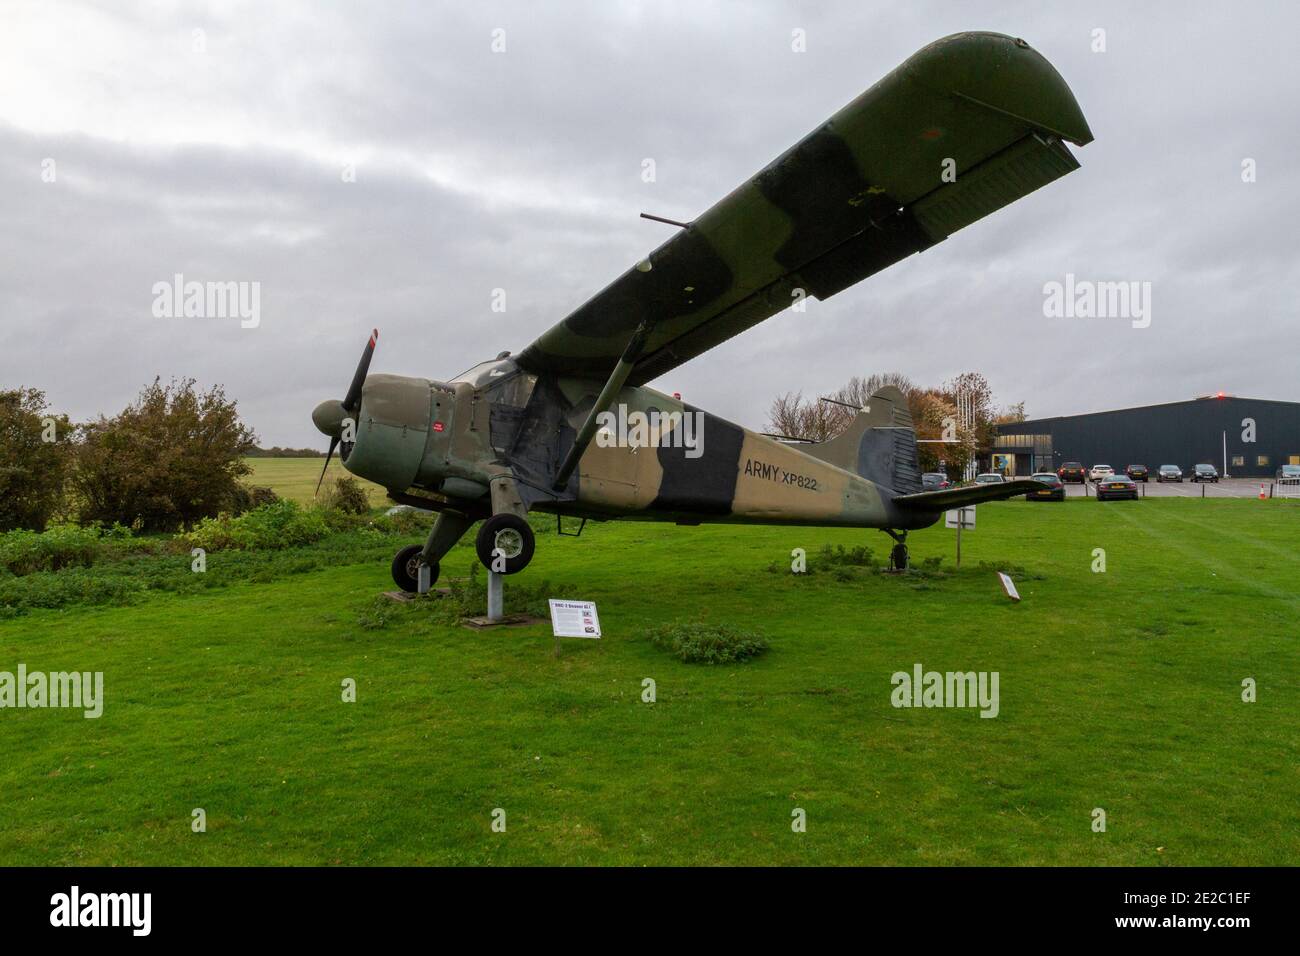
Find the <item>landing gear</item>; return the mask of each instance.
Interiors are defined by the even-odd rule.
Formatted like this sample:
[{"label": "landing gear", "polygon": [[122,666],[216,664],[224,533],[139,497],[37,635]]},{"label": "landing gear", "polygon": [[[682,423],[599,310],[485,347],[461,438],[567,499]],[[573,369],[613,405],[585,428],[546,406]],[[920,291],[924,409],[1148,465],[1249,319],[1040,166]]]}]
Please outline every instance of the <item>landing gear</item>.
[{"label": "landing gear", "polygon": [[897,572],[906,571],[909,567],[909,553],[906,543],[907,531],[897,532],[890,529],[882,529],[893,538],[896,543],[890,551],[890,569]]},{"label": "landing gear", "polygon": [[[394,558],[392,564],[392,577],[397,586],[404,591],[414,594],[418,589],[418,578],[421,553],[424,545],[411,545],[399,551]],[[431,570],[430,586],[437,581],[440,569],[438,562],[434,561],[429,566]]]},{"label": "landing gear", "polygon": [[397,553],[392,564],[392,576],[399,588],[410,593],[420,593],[420,570],[422,565],[429,569],[429,579],[426,587],[431,588],[439,576],[439,561],[457,542],[472,522],[469,516],[455,511],[447,510],[439,514],[424,545],[414,545],[404,548]]},{"label": "landing gear", "polygon": [[534,534],[526,519],[512,513],[498,513],[484,521],[476,537],[476,550],[479,560],[487,569],[506,574],[513,574],[523,570],[530,562],[534,552],[535,544]]}]

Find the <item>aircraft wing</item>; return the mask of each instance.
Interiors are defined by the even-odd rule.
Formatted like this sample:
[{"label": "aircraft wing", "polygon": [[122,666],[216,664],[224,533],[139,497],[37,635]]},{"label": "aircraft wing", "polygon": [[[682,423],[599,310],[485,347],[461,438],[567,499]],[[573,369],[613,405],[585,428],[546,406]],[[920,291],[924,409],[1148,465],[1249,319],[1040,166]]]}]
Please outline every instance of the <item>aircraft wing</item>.
[{"label": "aircraft wing", "polygon": [[906,509],[938,512],[989,501],[1000,500],[1043,489],[1045,485],[1033,479],[1016,479],[997,484],[975,485],[938,491],[924,492],[893,497],[891,503]]},{"label": "aircraft wing", "polygon": [[993,33],[962,33],[926,46],[532,343],[516,358],[525,369],[596,379],[607,377],[640,324],[650,323],[649,334],[627,381],[632,385],[648,381],[809,296],[823,300],[1079,167],[1063,139],[1082,146],[1094,138],[1071,92],[1055,69],[1024,41]]}]

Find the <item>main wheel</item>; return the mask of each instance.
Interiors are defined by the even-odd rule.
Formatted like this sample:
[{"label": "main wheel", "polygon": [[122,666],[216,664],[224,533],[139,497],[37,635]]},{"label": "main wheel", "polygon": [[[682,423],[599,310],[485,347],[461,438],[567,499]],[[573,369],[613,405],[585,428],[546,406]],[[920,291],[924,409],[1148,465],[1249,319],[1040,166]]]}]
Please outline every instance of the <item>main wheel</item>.
[{"label": "main wheel", "polygon": [[901,542],[897,542],[891,550],[890,558],[892,569],[898,571],[904,571],[908,570],[909,564],[909,554],[907,546]]},{"label": "main wheel", "polygon": [[[411,593],[417,593],[418,586],[419,557],[423,549],[423,545],[413,545],[400,550],[394,557],[391,568],[393,580],[402,590]],[[439,564],[435,561],[431,566],[430,587],[438,580],[440,569]]]},{"label": "main wheel", "polygon": [[[481,563],[490,570],[496,570],[506,574],[513,574],[523,570],[530,562],[535,550],[535,536],[527,521],[514,514],[502,513],[493,516],[484,521],[476,537],[476,552]],[[500,559],[496,554],[500,551]]]}]

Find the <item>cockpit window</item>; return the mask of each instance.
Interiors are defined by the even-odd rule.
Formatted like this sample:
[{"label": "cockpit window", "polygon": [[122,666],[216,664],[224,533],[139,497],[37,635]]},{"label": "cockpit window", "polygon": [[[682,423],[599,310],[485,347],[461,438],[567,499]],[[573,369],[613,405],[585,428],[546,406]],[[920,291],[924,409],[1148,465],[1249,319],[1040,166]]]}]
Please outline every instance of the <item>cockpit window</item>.
[{"label": "cockpit window", "polygon": [[461,382],[469,384],[476,388],[482,388],[508,375],[518,368],[513,360],[507,358],[479,363],[451,380],[451,382]]}]

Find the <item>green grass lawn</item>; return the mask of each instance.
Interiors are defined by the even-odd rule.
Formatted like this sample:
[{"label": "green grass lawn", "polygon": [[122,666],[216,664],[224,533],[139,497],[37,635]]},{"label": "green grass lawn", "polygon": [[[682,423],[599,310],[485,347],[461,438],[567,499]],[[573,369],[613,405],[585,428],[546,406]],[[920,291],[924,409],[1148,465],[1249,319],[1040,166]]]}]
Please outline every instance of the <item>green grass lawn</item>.
[{"label": "green grass lawn", "polygon": [[[325,463],[323,458],[245,458],[245,462],[252,468],[252,473],[244,479],[247,484],[270,487],[283,497],[307,506],[314,500],[316,487]],[[387,499],[385,490],[376,484],[357,478],[368,493],[372,506],[391,506],[392,502]],[[338,478],[350,476],[336,454],[331,460],[324,479],[327,485]]]},{"label": "green grass lawn", "polygon": [[[963,536],[963,570],[952,574],[953,533],[940,527],[911,535],[914,561],[941,554],[948,573],[910,576],[771,573],[802,546],[815,567],[822,544],[870,544],[882,558],[890,541],[879,531],[591,524],[581,538],[539,535],[537,557],[519,581],[553,580],[555,596],[597,600],[605,635],[601,641],[567,640],[557,661],[548,624],[482,631],[441,623],[423,607],[395,606],[384,628],[357,623],[390,581],[384,561],[310,571],[263,583],[148,597],[133,606],[37,611],[0,623],[0,670],[103,670],[106,702],[99,721],[65,710],[0,710],[0,864],[1101,864],[1124,865],[1294,864],[1300,857],[1300,663],[1297,658],[1300,504],[1282,501],[1153,499],[1103,504],[1090,499],[1048,505],[1014,501],[980,506],[977,530]],[[972,709],[894,709],[890,675],[920,662],[926,669],[1000,672],[1000,715],[984,720]],[[643,636],[653,624],[693,618],[760,630],[772,649],[754,662],[714,668],[677,662]],[[1010,603],[983,562],[1019,568],[1020,604]],[[444,561],[444,576],[465,573],[473,551],[463,544]],[[191,809],[206,809],[208,832],[191,833]],[[1243,704],[1241,681],[1256,678],[1259,701]],[[357,703],[340,701],[343,678],[357,681]],[[807,833],[791,832],[792,809],[807,811]],[[643,678],[657,682],[657,703],[641,702]],[[1093,548],[1106,549],[1107,572],[1092,573]],[[506,833],[491,832],[493,809],[506,810]],[[1092,832],[1092,810],[1106,810],[1107,832]]]}]

